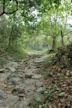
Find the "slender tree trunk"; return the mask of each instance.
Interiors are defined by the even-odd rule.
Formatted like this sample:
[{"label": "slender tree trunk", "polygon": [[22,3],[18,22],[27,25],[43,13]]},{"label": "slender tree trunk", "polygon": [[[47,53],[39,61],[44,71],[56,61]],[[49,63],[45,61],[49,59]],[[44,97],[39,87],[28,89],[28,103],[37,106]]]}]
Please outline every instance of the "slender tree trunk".
[{"label": "slender tree trunk", "polygon": [[9,36],[9,38],[8,49],[11,45],[11,40]]},{"label": "slender tree trunk", "polygon": [[64,38],[62,30],[61,31],[61,46],[64,47],[64,39],[62,38]]},{"label": "slender tree trunk", "polygon": [[53,36],[52,45],[52,50],[55,50],[56,48],[56,36]]},{"label": "slender tree trunk", "polygon": [[[14,25],[13,23],[12,25],[10,34],[9,39],[8,47],[12,47],[13,41],[12,37]],[[15,18],[16,13],[14,13],[13,16],[14,23],[16,20],[16,16]]]},{"label": "slender tree trunk", "polygon": [[11,32],[9,38],[8,48],[9,47],[11,47],[12,43],[12,32],[13,28],[12,26]]}]

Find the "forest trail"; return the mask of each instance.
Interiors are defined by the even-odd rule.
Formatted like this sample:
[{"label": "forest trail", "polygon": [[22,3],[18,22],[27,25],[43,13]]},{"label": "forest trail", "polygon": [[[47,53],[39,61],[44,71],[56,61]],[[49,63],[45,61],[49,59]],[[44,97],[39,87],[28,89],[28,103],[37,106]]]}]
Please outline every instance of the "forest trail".
[{"label": "forest trail", "polygon": [[40,73],[40,66],[42,62],[46,57],[47,56],[37,55],[31,55],[28,59],[19,61],[18,62],[14,61],[11,61],[4,66],[3,69],[0,69],[0,108],[30,108],[31,100],[32,102],[33,97],[37,95],[40,91],[44,89],[43,78],[43,77]]}]

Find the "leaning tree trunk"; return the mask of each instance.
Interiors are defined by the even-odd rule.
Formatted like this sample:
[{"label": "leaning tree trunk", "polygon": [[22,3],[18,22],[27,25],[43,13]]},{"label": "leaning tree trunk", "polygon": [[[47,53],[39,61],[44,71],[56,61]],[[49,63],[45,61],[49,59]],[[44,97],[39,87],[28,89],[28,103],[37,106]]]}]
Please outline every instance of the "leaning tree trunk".
[{"label": "leaning tree trunk", "polygon": [[56,48],[56,36],[53,36],[52,45],[52,50],[55,50]]},{"label": "leaning tree trunk", "polygon": [[62,30],[61,31],[61,46],[64,47],[64,38],[63,40],[64,36]]}]

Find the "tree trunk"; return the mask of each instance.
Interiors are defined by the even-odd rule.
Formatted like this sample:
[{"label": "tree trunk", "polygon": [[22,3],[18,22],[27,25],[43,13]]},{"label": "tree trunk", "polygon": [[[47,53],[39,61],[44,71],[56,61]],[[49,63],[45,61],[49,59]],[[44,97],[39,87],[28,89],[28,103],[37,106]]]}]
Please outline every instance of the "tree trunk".
[{"label": "tree trunk", "polygon": [[12,35],[11,37],[12,33],[12,28],[11,31],[9,38],[8,48],[11,47],[12,43]]},{"label": "tree trunk", "polygon": [[56,48],[56,36],[53,36],[52,45],[52,50],[55,50]]},{"label": "tree trunk", "polygon": [[64,39],[62,38],[64,38],[62,30],[61,31],[61,46],[64,47]]}]

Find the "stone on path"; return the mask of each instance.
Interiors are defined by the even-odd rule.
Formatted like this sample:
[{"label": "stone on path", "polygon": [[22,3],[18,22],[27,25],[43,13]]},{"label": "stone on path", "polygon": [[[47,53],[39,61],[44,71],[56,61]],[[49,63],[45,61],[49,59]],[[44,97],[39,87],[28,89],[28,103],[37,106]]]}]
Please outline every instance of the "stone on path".
[{"label": "stone on path", "polygon": [[5,69],[0,69],[0,73],[4,73],[5,71]]},{"label": "stone on path", "polygon": [[29,72],[27,73],[25,73],[25,78],[32,78],[33,74]]},{"label": "stone on path", "polygon": [[43,77],[39,74],[36,74],[31,77],[34,79],[39,79]]},{"label": "stone on path", "polygon": [[10,62],[4,67],[7,68],[12,72],[15,72],[17,67],[18,67],[18,63],[16,62]]},{"label": "stone on path", "polygon": [[[40,67],[41,58],[39,57],[35,57],[31,59],[25,62],[27,62],[26,64],[23,62],[14,62],[12,61],[10,62],[6,65],[5,65],[4,69],[6,70],[0,70],[1,71],[0,84],[2,81],[2,86],[4,82],[5,86],[6,84],[6,89],[3,88],[3,90],[7,90],[5,92],[7,93],[4,93],[4,91],[0,91],[0,108],[2,107],[3,108],[32,108],[28,105],[30,105],[34,96],[35,96],[37,101],[40,102],[44,101],[43,100],[43,98],[40,93],[43,93],[44,89],[43,86],[44,88],[43,83],[43,79],[41,74],[39,74],[39,68],[37,67]],[[38,63],[37,61],[35,62],[33,61],[38,60]]]},{"label": "stone on path", "polygon": [[[6,108],[6,107],[11,105],[15,103],[16,101],[17,103],[18,97],[16,96],[6,94],[3,90],[0,90],[0,108]],[[10,107],[9,106],[9,108],[10,108]]]},{"label": "stone on path", "polygon": [[7,97],[3,90],[0,90],[0,100],[6,99]]}]

